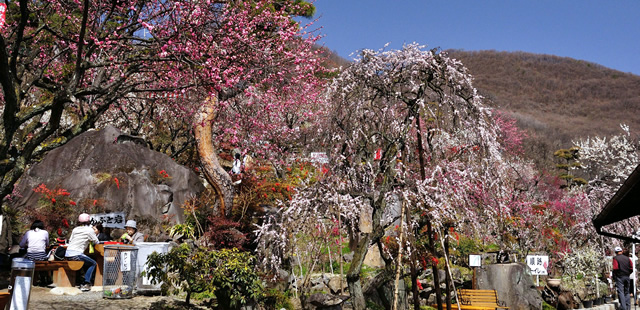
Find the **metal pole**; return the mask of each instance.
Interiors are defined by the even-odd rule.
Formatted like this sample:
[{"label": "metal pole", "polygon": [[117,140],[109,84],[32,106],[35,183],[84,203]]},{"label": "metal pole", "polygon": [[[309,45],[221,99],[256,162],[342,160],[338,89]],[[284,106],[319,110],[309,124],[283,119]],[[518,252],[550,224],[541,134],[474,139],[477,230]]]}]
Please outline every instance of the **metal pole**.
[{"label": "metal pole", "polygon": [[633,243],[632,244],[632,253],[631,257],[633,265],[632,267],[633,287],[633,300],[632,304],[633,304],[636,309],[637,307],[636,302],[637,294],[636,296],[637,289],[636,284],[637,286],[637,280],[636,275],[637,277],[636,269],[637,263],[636,265],[637,259],[635,245],[637,244]]}]

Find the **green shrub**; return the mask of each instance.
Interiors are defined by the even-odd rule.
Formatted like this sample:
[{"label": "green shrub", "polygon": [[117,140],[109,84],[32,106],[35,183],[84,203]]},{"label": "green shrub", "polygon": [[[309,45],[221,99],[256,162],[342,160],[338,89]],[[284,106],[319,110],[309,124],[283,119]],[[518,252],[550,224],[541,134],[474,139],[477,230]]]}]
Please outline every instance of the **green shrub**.
[{"label": "green shrub", "polygon": [[152,283],[163,282],[162,288],[163,292],[177,294],[181,291],[186,293],[185,303],[189,304],[192,293],[214,292],[219,307],[226,309],[238,309],[242,306],[258,300],[263,296],[262,289],[262,283],[258,276],[254,265],[255,259],[250,253],[241,252],[237,249],[225,249],[218,251],[211,251],[207,249],[197,247],[193,248],[186,243],[171,249],[167,254],[152,253],[147,260],[148,271],[146,273],[151,279]]},{"label": "green shrub", "polygon": [[263,304],[267,310],[278,310],[283,309],[290,310],[294,310],[294,307],[290,300],[290,296],[289,296],[288,292],[283,292],[279,290],[273,288],[266,291],[263,301],[262,305]]}]

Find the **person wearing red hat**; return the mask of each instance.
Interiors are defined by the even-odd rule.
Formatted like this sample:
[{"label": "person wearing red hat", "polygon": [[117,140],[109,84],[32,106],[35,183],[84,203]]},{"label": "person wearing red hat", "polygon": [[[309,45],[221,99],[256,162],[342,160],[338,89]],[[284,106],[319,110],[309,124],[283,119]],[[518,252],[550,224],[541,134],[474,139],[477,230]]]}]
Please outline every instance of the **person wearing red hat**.
[{"label": "person wearing red hat", "polygon": [[97,265],[96,261],[84,254],[84,252],[90,244],[88,243],[98,244],[99,242],[94,230],[90,225],[90,215],[83,213],[78,216],[78,226],[73,229],[68,242],[65,258],[69,260],[78,260],[84,262],[83,269],[85,271],[84,282],[81,286],[81,290],[86,292],[91,290],[91,280]]}]

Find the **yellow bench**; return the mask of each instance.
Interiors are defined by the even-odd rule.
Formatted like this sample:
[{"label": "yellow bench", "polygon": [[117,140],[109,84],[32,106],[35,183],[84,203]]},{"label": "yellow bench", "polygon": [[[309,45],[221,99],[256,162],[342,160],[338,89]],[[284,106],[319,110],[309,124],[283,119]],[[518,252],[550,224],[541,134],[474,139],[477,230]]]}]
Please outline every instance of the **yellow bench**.
[{"label": "yellow bench", "polygon": [[[481,290],[459,289],[457,292],[460,305],[460,309],[467,310],[495,310],[499,308],[502,309],[509,309],[498,301],[497,294],[496,290]],[[457,309],[456,305],[452,303],[452,309]],[[437,305],[433,305],[434,308],[437,308]]]},{"label": "yellow bench", "polygon": [[84,263],[83,261],[35,261],[35,271],[53,271],[53,283],[58,287],[71,287],[75,286],[76,275],[76,271],[80,270],[83,267]]},{"label": "yellow bench", "polygon": [[499,308],[504,309],[509,309],[498,301],[497,294],[496,290],[480,290],[458,289],[458,298],[460,302],[461,309],[477,310],[481,309],[494,310]]}]

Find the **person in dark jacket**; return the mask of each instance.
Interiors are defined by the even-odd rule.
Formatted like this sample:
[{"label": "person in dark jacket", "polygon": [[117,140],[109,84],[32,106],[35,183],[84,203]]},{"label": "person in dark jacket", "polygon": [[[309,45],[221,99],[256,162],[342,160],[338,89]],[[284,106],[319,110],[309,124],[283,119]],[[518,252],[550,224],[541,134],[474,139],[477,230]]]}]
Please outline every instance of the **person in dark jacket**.
[{"label": "person in dark jacket", "polygon": [[613,275],[615,280],[617,292],[621,310],[630,310],[631,301],[630,300],[630,290],[631,282],[629,277],[632,272],[633,268],[633,264],[631,260],[628,256],[624,255],[622,248],[618,246],[613,251],[617,254],[613,258]]},{"label": "person in dark jacket", "polygon": [[102,224],[103,223],[98,223],[94,226],[93,227],[95,234],[96,232],[97,237],[100,242],[110,241],[111,239],[109,235],[110,234],[105,233],[105,230]]},{"label": "person in dark jacket", "polygon": [[9,269],[11,262],[9,256],[9,252],[13,244],[12,231],[10,220],[8,215],[4,214],[4,206],[0,210],[0,267],[4,269]]}]

